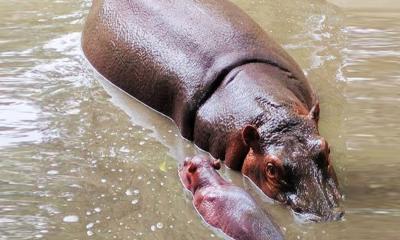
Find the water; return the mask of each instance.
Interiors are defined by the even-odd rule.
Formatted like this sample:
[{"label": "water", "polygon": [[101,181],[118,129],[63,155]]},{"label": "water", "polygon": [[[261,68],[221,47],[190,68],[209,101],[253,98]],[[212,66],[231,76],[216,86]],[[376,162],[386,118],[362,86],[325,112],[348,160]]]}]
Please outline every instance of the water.
[{"label": "water", "polygon": [[[177,176],[177,165],[184,157],[199,151],[189,142],[182,139],[172,122],[125,95],[105,82],[86,62],[80,48],[80,33],[91,1],[2,0],[0,4],[0,239],[204,239],[224,237],[203,223],[192,207],[190,197],[183,190]],[[258,1],[234,0],[280,42],[301,65],[319,94],[322,108],[321,132],[333,146],[333,157],[345,197],[343,202],[346,212],[344,221],[324,224],[304,224],[297,222],[286,208],[262,198],[250,183],[235,172],[223,169],[224,176],[253,193],[262,206],[270,212],[283,229],[287,239],[398,239],[400,232],[400,191],[398,147],[400,143],[399,103],[400,98],[400,4],[394,0],[376,1],[351,1],[333,0],[331,4],[323,1]]]}]

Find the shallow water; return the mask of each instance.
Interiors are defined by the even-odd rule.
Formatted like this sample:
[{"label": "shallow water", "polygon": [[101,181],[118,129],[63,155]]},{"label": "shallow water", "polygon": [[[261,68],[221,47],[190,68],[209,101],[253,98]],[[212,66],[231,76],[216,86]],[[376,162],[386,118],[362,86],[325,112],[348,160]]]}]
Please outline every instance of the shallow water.
[{"label": "shallow water", "polygon": [[[200,239],[219,238],[223,236],[203,223],[192,207],[190,197],[183,190],[177,176],[177,164],[186,156],[199,152],[192,144],[182,139],[172,122],[120,92],[95,73],[84,58],[80,48],[80,33],[91,1],[8,0],[0,2],[0,239]],[[321,131],[333,147],[333,157],[344,194],[345,219],[340,222],[321,224],[304,224],[296,221],[287,208],[261,197],[252,185],[235,172],[223,168],[224,176],[249,190],[282,227],[287,239],[398,239],[400,234],[400,183],[399,177],[400,112],[400,3],[388,0],[378,4],[373,1],[351,1],[333,0],[331,4],[323,1],[258,1],[234,0],[282,44],[304,69],[319,94],[322,108]]]}]

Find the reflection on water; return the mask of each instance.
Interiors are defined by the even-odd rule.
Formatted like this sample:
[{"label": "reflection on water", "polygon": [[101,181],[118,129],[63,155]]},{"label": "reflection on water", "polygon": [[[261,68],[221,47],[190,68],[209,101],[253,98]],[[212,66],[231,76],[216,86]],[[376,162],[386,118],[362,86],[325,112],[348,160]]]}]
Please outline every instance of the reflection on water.
[{"label": "reflection on water", "polygon": [[[399,11],[375,11],[362,10],[349,13],[346,19],[347,23],[343,30],[348,40],[346,46],[342,51],[344,58],[343,71],[346,77],[347,84],[343,93],[347,100],[345,108],[345,123],[343,129],[346,147],[348,151],[347,160],[343,164],[346,169],[345,189],[347,196],[346,204],[351,217],[363,223],[365,227],[370,227],[368,232],[359,235],[370,238],[398,238],[400,231],[397,227],[400,217],[400,182],[398,176],[400,170],[397,145],[400,146],[400,125],[398,119],[400,112],[399,104],[400,94],[400,27],[397,23],[400,19]],[[355,228],[360,232],[365,231],[358,226]],[[376,223],[383,227],[376,228]]]},{"label": "reflection on water", "polygon": [[[223,235],[206,226],[194,210],[177,177],[177,165],[184,157],[200,151],[180,137],[175,126],[167,119],[125,95],[102,79],[87,63],[80,50],[80,32],[90,1],[0,1],[0,239],[25,239],[29,238],[64,239],[201,239],[219,238]],[[234,0],[247,11],[291,53],[303,68],[319,94],[322,107],[321,131],[328,139],[333,147],[333,157],[345,195],[344,204],[347,212],[344,222],[321,224],[302,224],[295,221],[287,209],[262,197],[252,185],[239,174],[223,168],[223,176],[244,187],[257,197],[260,204],[270,212],[283,229],[288,239],[397,239],[400,232],[397,227],[400,217],[400,187],[397,148],[400,144],[399,104],[400,94],[400,18],[398,11],[382,8],[378,11],[356,8],[348,9],[317,1],[255,1]]]}]

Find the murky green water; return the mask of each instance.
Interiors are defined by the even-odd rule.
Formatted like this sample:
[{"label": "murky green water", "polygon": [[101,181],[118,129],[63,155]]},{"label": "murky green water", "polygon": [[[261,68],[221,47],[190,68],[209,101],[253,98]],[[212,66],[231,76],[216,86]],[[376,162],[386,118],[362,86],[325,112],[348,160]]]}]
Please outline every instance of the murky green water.
[{"label": "murky green water", "polygon": [[[193,145],[180,137],[176,128],[170,121],[125,95],[105,82],[86,62],[80,48],[80,33],[91,1],[35,0],[0,0],[0,239],[200,239],[219,238],[219,234],[206,226],[195,212],[177,177],[177,164],[185,156],[198,152]],[[257,1],[235,0],[283,45],[302,66],[320,95],[322,107],[321,131],[333,147],[333,157],[345,197],[343,202],[346,212],[345,221],[325,224],[302,224],[295,221],[287,208],[260,197],[252,185],[235,172],[223,170],[224,176],[252,192],[264,208],[270,212],[283,229],[287,239],[399,239],[400,207],[399,153],[400,139],[400,3],[388,0],[381,2],[332,0],[337,6],[322,1],[274,0]]]}]

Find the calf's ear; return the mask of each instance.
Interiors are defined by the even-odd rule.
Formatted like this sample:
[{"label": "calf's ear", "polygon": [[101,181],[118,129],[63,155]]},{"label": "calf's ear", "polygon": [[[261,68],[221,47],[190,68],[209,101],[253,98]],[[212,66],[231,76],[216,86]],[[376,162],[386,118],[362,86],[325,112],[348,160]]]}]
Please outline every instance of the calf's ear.
[{"label": "calf's ear", "polygon": [[215,160],[213,160],[212,165],[214,169],[219,170],[221,167],[221,161],[217,159]]},{"label": "calf's ear", "polygon": [[246,125],[242,131],[242,136],[244,141],[246,145],[254,150],[258,148],[259,144],[260,136],[257,129],[254,126],[250,125]]}]

